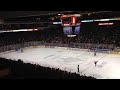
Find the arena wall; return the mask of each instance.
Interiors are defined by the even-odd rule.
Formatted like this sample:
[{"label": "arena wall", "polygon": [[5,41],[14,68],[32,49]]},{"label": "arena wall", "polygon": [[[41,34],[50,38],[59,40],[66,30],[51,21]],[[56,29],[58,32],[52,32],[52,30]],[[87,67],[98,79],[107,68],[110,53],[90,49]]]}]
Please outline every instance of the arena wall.
[{"label": "arena wall", "polygon": [[[101,53],[107,53],[116,54],[120,54],[120,52],[116,51],[113,52],[112,49],[98,49],[94,48],[88,49],[90,44],[89,45],[89,42],[87,47],[87,44],[79,43],[79,46],[82,46],[80,47],[72,47],[66,44],[61,44],[57,43],[57,44],[52,43],[48,43],[40,41],[34,41],[30,42],[27,42],[18,44],[3,46],[4,47],[0,47],[0,52],[3,52],[13,50],[17,51],[22,48],[28,48],[26,47],[37,48],[41,48],[39,47],[44,48],[42,47],[51,48],[61,48],[75,50],[85,50],[86,49],[87,51],[96,52],[94,51]],[[109,45],[113,47],[115,45]],[[85,48],[84,47],[85,44],[85,47],[86,47],[88,48]],[[76,44],[78,44],[77,42]]]}]

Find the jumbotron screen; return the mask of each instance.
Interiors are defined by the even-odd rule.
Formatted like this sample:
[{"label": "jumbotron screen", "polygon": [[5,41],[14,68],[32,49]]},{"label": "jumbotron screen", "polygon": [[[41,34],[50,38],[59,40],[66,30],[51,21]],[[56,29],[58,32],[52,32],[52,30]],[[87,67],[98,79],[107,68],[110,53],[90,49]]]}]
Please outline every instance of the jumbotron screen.
[{"label": "jumbotron screen", "polygon": [[79,35],[80,33],[80,26],[76,26],[75,29],[74,34]]},{"label": "jumbotron screen", "polygon": [[63,29],[64,35],[66,35],[70,37],[75,36],[80,34],[80,26],[64,26]]},{"label": "jumbotron screen", "polygon": [[63,31],[65,35],[72,35],[73,34],[72,27],[68,26],[64,26],[66,27],[63,27]]}]

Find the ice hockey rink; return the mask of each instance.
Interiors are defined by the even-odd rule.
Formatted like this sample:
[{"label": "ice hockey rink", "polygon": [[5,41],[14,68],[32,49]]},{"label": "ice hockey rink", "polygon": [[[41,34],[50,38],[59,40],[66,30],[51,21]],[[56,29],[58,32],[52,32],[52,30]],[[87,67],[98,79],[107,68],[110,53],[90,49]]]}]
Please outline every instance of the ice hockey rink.
[{"label": "ice hockey rink", "polygon": [[[105,53],[97,53],[96,57],[95,55],[94,57],[94,52],[88,52],[88,50],[86,49],[72,49],[58,48],[53,48],[37,47],[35,48],[31,47],[27,47],[29,48],[24,48],[22,53],[19,51],[9,51],[0,53],[0,57],[9,59],[16,60],[20,59],[24,61],[23,62],[27,63],[38,64],[42,66],[48,67],[61,68],[59,69],[71,72],[76,72],[76,73],[84,75],[88,76],[92,76],[98,79],[120,79],[120,55],[111,54]],[[98,61],[97,66],[95,66],[94,61]],[[79,66],[79,73],[78,73],[77,68],[78,64]]]}]

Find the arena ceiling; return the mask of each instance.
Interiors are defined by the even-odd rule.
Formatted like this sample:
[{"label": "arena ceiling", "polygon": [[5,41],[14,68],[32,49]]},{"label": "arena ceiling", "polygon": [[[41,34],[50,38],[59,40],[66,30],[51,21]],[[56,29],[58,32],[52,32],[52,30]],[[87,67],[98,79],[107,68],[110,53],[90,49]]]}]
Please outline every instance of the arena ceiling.
[{"label": "arena ceiling", "polygon": [[[0,11],[0,17],[5,18],[11,18],[21,16],[30,16],[34,15],[32,16],[37,15],[46,14],[53,13],[57,13],[61,12],[59,13],[66,12],[73,12],[73,11]],[[112,14],[112,11],[75,11],[74,12],[83,13],[93,13],[91,12],[98,13],[107,12],[111,12]],[[117,11],[117,13],[118,13],[118,12]],[[119,14],[120,14],[120,13],[119,12]]]},{"label": "arena ceiling", "polygon": [[96,15],[101,14],[103,14],[105,16],[107,15],[111,17],[115,16],[113,17],[117,16],[115,17],[120,16],[120,11],[0,11],[0,18],[10,18],[23,17],[36,16],[42,15],[46,15],[52,13],[50,14],[63,13],[71,13],[71,12],[75,13],[79,13],[83,15],[86,14],[84,15],[88,14],[92,14],[90,15],[96,14],[94,15],[98,14]]},{"label": "arena ceiling", "polygon": [[[71,12],[71,11],[0,11],[0,15],[1,17],[10,17],[11,18],[11,17],[17,17],[17,16],[29,16],[30,15],[31,16],[31,15],[41,15],[41,14],[49,14],[49,13],[59,13],[59,12]],[[81,12],[88,12],[88,11],[81,11]],[[80,11],[77,11],[80,12]],[[89,11],[89,12],[91,12]]]},{"label": "arena ceiling", "polygon": [[14,18],[19,16],[23,16],[36,15],[41,14],[54,13],[56,11],[0,11],[0,17],[3,18]]}]

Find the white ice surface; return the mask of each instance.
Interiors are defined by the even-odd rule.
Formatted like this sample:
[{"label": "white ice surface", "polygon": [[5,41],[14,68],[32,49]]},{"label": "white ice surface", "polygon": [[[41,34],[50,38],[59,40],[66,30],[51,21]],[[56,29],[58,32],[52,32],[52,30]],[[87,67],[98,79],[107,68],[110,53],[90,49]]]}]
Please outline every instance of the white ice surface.
[{"label": "white ice surface", "polygon": [[[60,48],[34,48],[30,47],[28,48],[24,48],[23,53],[22,53],[19,51],[12,51],[1,53],[0,52],[0,57],[16,60],[20,59],[24,61],[25,62],[34,63],[39,64],[43,66],[47,66],[57,68],[61,68],[59,69],[64,70],[72,72],[77,72],[77,65],[79,65],[80,70],[79,74],[90,76],[93,76],[98,79],[120,79],[120,55],[109,54],[105,53],[97,53],[97,57],[96,55],[95,57],[93,52],[88,52],[88,50],[72,50]],[[95,68],[94,61],[97,60],[98,60],[97,66]]]}]

